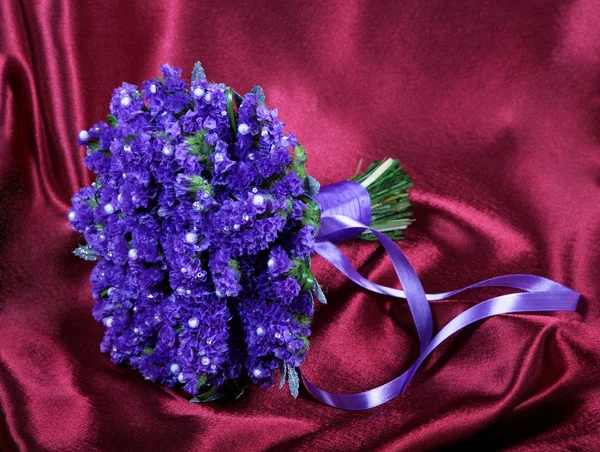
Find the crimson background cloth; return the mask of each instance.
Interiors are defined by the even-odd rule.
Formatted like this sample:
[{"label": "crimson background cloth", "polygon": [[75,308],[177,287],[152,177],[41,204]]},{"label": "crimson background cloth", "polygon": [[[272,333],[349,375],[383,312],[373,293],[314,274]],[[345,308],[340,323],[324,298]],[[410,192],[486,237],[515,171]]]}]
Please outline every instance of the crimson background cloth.
[{"label": "crimson background cloth", "polygon": [[[599,450],[600,274],[600,3],[596,1],[376,1],[268,2],[100,1],[1,0],[0,191],[0,446],[5,450],[93,451],[98,450],[435,450],[443,447],[518,450]],[[294,402],[286,390],[252,388],[238,403],[191,404],[172,391],[146,381],[135,371],[114,365],[98,350],[104,328],[91,317],[92,300],[88,278],[92,265],[71,255],[78,239],[65,220],[73,192],[94,180],[82,164],[83,149],[76,147],[77,132],[106,116],[112,89],[124,81],[138,84],[158,73],[158,66],[167,61],[189,73],[195,60],[201,61],[210,79],[226,82],[242,93],[261,83],[270,107],[275,107],[309,151],[309,171],[324,184],[351,177],[359,162],[390,156],[400,159],[414,179],[415,222],[402,245],[428,292],[446,291],[503,273],[528,273],[549,277],[583,293],[578,313],[499,316],[469,328],[450,339],[417,374],[405,394],[380,407],[362,412],[345,412],[320,404],[304,393]],[[380,384],[404,370],[416,357],[418,346],[405,302],[363,292],[319,258],[315,259],[315,275],[328,290],[329,304],[316,310],[311,349],[303,369],[313,382],[329,390],[353,393]],[[354,241],[342,247],[365,275],[381,284],[395,284],[395,275],[379,244]],[[481,289],[432,306],[437,329],[472,304],[499,292]]]}]

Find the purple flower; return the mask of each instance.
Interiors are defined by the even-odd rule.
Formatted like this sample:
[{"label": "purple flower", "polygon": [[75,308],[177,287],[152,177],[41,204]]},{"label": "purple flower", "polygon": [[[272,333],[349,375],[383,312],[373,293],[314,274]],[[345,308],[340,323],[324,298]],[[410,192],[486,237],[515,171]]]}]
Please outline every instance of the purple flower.
[{"label": "purple flower", "polygon": [[153,78],[142,83],[140,89],[126,82],[114,90],[109,105],[111,116],[79,134],[78,144],[86,147],[85,165],[98,176],[95,183],[76,192],[68,216],[72,228],[83,235],[88,245],[101,257],[90,276],[95,303],[91,314],[106,327],[100,349],[110,355],[112,362],[132,365],[147,379],[194,394],[235,381],[270,386],[282,365],[299,366],[305,358],[313,308],[312,297],[292,275],[292,262],[311,256],[316,234],[315,227],[303,224],[304,194],[302,176],[290,151],[298,144],[294,134],[285,134],[276,109],[270,110],[254,92],[245,95],[239,109],[235,130],[227,113],[226,86],[197,79],[189,85],[181,76],[181,70],[166,64],[161,67],[162,78]]}]

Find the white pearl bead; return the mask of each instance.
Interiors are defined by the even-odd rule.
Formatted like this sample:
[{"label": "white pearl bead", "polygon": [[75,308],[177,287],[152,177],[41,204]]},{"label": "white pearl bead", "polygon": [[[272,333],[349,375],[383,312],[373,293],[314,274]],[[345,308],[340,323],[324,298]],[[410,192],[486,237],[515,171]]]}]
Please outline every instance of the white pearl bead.
[{"label": "white pearl bead", "polygon": [[180,383],[184,383],[185,381],[185,379],[183,373],[179,373],[178,377],[177,378]]},{"label": "white pearl bead", "polygon": [[243,214],[243,217],[242,217],[244,221],[248,221],[249,219],[249,218],[248,214]]},{"label": "white pearl bead", "polygon": [[123,198],[122,194],[120,192],[119,195],[117,196],[117,200],[120,204],[122,202]]},{"label": "white pearl bead", "polygon": [[114,213],[114,207],[109,203],[108,203],[104,205],[104,209],[105,213],[110,214]]},{"label": "white pearl bead", "polygon": [[185,294],[185,290],[181,287],[178,287],[176,291],[178,295],[183,295]]},{"label": "white pearl bead", "polygon": [[87,141],[89,138],[89,133],[85,130],[81,130],[78,135],[80,140],[83,141]]},{"label": "white pearl bead", "polygon": [[254,369],[253,373],[254,377],[258,378],[259,377],[263,374],[262,373],[260,369]]},{"label": "white pearl bead", "polygon": [[274,259],[272,258],[270,258],[267,263],[268,268],[272,269],[275,265]]},{"label": "white pearl bead", "polygon": [[169,156],[173,154],[173,146],[169,144],[163,146],[162,151],[164,155]]},{"label": "white pearl bead", "polygon": [[201,359],[201,363],[206,366],[209,364],[210,364],[210,358],[206,357],[204,357]]},{"label": "white pearl bead", "polygon": [[252,201],[255,206],[262,206],[264,202],[264,197],[261,195],[255,195]]},{"label": "white pearl bead", "polygon": [[188,232],[185,236],[185,240],[187,243],[194,244],[197,242],[197,234],[196,234],[192,232]]},{"label": "white pearl bead", "polygon": [[154,94],[157,92],[157,88],[155,84],[152,84],[150,87],[150,92]]},{"label": "white pearl bead", "polygon": [[196,87],[193,92],[196,97],[201,97],[204,93],[204,92],[203,88],[199,87]]},{"label": "white pearl bead", "polygon": [[199,327],[199,321],[197,318],[193,317],[189,319],[188,322],[189,327],[194,329]]},{"label": "white pearl bead", "polygon": [[177,363],[173,363],[172,365],[171,363],[170,369],[171,373],[176,374],[178,374],[180,371],[181,370],[179,365]]},{"label": "white pearl bead", "polygon": [[219,152],[214,154],[214,161],[217,162],[222,162],[224,159],[224,157],[222,153]]},{"label": "white pearl bead", "polygon": [[212,98],[211,94],[209,93],[207,93],[204,98],[206,102],[210,102]]},{"label": "white pearl bead", "polygon": [[280,337],[281,339],[281,335],[280,333],[276,333],[274,334],[275,338],[279,339]]},{"label": "white pearl bead", "polygon": [[254,160],[255,157],[253,153],[249,153],[248,155],[248,159],[250,160]]},{"label": "white pearl bead", "polygon": [[127,143],[124,147],[124,151],[126,152],[130,152],[131,150],[131,146],[128,144]]},{"label": "white pearl bead", "polygon": [[244,123],[240,123],[238,127],[238,131],[241,135],[245,135],[249,133],[250,129],[248,125]]},{"label": "white pearl bead", "polygon": [[252,193],[256,194],[258,191],[259,190],[255,187],[251,189]]},{"label": "white pearl bead", "polygon": [[201,203],[197,201],[195,201],[192,205],[193,209],[196,211],[200,211],[202,207]]},{"label": "white pearl bead", "polygon": [[134,328],[134,333],[136,333],[136,334],[140,332],[139,328],[135,327],[137,328]]},{"label": "white pearl bead", "polygon": [[238,224],[234,224],[233,227],[234,230],[237,231],[239,230],[241,226]]},{"label": "white pearl bead", "polygon": [[128,253],[129,258],[133,260],[137,259],[138,255],[137,250],[135,249],[130,249]]},{"label": "white pearl bead", "polygon": [[108,318],[104,319],[104,323],[107,328],[110,328],[112,326],[113,322],[113,317],[106,317]]},{"label": "white pearl bead", "polygon": [[131,98],[129,96],[125,96],[121,98],[120,103],[123,107],[125,107],[129,106],[131,102]]},{"label": "white pearl bead", "polygon": [[256,330],[256,334],[259,336],[263,336],[265,333],[264,329],[262,327],[258,327]]},{"label": "white pearl bead", "polygon": [[70,211],[68,214],[68,218],[70,221],[74,221],[76,217],[76,213],[74,211]]},{"label": "white pearl bead", "polygon": [[215,364],[211,364],[210,368],[213,370],[216,370],[217,366]]}]

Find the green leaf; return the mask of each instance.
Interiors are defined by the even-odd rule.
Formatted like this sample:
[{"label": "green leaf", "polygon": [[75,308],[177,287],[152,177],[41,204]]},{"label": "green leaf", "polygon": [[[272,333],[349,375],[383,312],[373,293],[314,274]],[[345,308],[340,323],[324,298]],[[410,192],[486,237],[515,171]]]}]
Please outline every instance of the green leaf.
[{"label": "green leaf", "polygon": [[209,156],[213,153],[214,149],[213,147],[206,143],[205,138],[208,132],[206,129],[201,129],[200,131],[193,135],[187,137],[185,141],[187,146],[189,150],[189,154],[197,156],[201,162],[205,162],[209,161]]},{"label": "green leaf", "polygon": [[198,379],[196,386],[199,389],[206,384],[207,380],[208,379],[207,374],[201,374],[197,376],[197,381]]},{"label": "green leaf", "polygon": [[154,349],[153,347],[144,347],[143,349],[143,353],[145,354],[149,354],[153,353]]},{"label": "green leaf", "polygon": [[191,77],[192,82],[198,82],[196,81],[206,80],[206,76],[203,68],[200,62],[199,61],[194,64],[192,72],[192,79]]},{"label": "green leaf", "polygon": [[106,118],[108,124],[112,127],[113,127],[117,126],[118,122],[115,116],[111,114],[108,114]]}]

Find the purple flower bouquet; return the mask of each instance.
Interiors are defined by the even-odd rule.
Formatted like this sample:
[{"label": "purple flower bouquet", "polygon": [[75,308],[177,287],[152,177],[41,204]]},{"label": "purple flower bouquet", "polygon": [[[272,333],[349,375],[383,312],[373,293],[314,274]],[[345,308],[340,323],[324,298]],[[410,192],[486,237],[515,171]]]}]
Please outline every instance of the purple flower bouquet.
[{"label": "purple flower bouquet", "polygon": [[[227,394],[239,396],[251,382],[269,388],[279,373],[281,389],[287,377],[292,395],[297,396],[299,381],[297,369],[306,358],[315,298],[326,303],[323,293],[310,269],[310,259],[321,224],[321,206],[316,200],[320,185],[305,172],[306,152],[292,133],[284,133],[284,125],[277,117],[277,109],[268,109],[262,88],[256,87],[242,97],[223,84],[209,83],[199,63],[195,65],[190,85],[181,78],[181,71],[166,64],[161,67],[162,77],[145,81],[141,87],[125,83],[114,91],[107,120],[79,133],[79,144],[86,147],[85,165],[98,176],[95,183],[76,192],[68,217],[73,229],[83,234],[86,242],[73,252],[84,259],[98,261],[90,277],[95,301],[93,316],[107,328],[100,349],[110,355],[113,362],[130,365],[149,380],[187,391],[196,402],[210,401]],[[370,226],[397,240],[410,222],[408,192],[412,183],[395,160],[382,160],[351,180],[368,190],[371,206]],[[372,240],[373,233],[366,231],[360,237]]]}]

